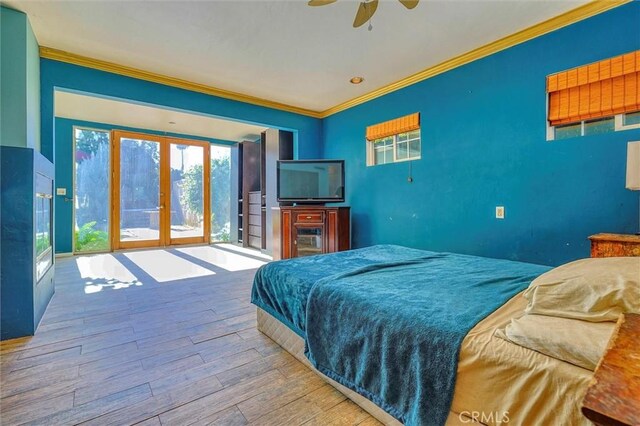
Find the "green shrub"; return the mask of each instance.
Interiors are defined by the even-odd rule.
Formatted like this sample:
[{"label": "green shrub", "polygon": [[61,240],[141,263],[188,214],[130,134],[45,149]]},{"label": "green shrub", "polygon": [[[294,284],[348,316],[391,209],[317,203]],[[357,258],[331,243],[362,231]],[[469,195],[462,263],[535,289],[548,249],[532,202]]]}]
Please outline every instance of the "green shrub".
[{"label": "green shrub", "polygon": [[109,250],[108,234],[106,232],[94,229],[97,222],[95,221],[91,221],[81,226],[75,233],[75,247],[76,251],[105,251]]}]

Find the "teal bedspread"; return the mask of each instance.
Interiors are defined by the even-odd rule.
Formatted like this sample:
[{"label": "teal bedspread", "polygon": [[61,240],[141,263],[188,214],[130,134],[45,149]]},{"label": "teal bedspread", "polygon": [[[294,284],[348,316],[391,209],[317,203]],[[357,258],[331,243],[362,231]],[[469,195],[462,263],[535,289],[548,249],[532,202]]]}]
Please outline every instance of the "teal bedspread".
[{"label": "teal bedspread", "polygon": [[307,356],[314,366],[326,375],[369,399],[406,425],[445,425],[454,391],[459,351],[463,338],[473,326],[526,287],[536,277],[550,268],[537,265],[447,253],[439,253],[408,249],[396,246],[376,246],[332,255],[311,257],[271,263],[262,267],[256,274],[251,301],[282,321],[305,339]]},{"label": "teal bedspread", "polygon": [[400,261],[414,259],[424,255],[425,251],[390,245],[380,245],[366,248],[342,252],[321,256],[312,256],[269,263],[260,268],[255,275],[252,291],[252,303],[263,309],[283,323],[303,338],[305,337],[306,308],[309,292],[316,282],[324,278],[349,271],[353,271],[366,266],[379,264],[391,261]]}]

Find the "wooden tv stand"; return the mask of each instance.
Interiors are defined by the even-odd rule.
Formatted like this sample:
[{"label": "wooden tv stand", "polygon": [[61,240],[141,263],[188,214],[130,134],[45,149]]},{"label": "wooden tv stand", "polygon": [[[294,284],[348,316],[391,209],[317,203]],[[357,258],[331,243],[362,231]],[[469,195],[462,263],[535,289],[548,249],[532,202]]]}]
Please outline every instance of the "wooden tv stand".
[{"label": "wooden tv stand", "polygon": [[350,249],[350,207],[300,206],[282,206],[273,208],[273,259],[276,260],[342,251]]}]

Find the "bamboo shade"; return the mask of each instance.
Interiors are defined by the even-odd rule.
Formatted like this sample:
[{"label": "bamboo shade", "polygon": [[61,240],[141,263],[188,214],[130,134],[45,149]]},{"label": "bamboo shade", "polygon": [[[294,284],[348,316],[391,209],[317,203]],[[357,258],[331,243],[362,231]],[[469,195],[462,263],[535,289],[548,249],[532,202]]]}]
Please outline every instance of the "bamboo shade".
[{"label": "bamboo shade", "polygon": [[640,50],[633,52],[551,75],[547,77],[547,91],[549,95],[549,109],[548,120],[552,126],[611,116],[618,114],[640,111]]},{"label": "bamboo shade", "polygon": [[392,120],[366,127],[366,139],[370,141],[419,129],[420,127],[420,113],[415,113]]}]

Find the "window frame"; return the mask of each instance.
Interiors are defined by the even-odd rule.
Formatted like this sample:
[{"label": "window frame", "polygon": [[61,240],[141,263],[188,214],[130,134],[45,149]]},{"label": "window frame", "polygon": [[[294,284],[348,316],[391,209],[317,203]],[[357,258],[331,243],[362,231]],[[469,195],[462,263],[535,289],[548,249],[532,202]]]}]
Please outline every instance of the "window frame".
[{"label": "window frame", "polygon": [[[612,132],[624,131],[627,130],[640,129],[640,123],[632,124],[624,124],[625,115],[633,113],[622,113],[604,117],[598,119],[582,120],[579,122],[571,123],[567,123],[567,125],[572,124],[580,124],[580,135],[574,137],[581,137],[585,136],[585,123],[598,120],[613,119],[614,125]],[[573,137],[565,138],[556,138],[556,128],[564,125],[556,126],[551,126],[548,119],[546,120],[547,128],[547,141],[551,141],[569,139]]]},{"label": "window frame", "polygon": [[[421,159],[422,149],[422,144],[421,129],[417,129],[373,140],[365,140],[367,145],[367,166],[378,166],[387,164],[391,164],[417,160]],[[389,162],[379,163],[376,162],[376,150],[375,143],[384,140],[391,138],[391,147],[393,155],[393,159]],[[398,145],[400,144],[406,144],[407,148],[407,158],[398,159]],[[417,156],[410,156],[410,143],[417,140],[419,143],[419,152]],[[406,140],[398,142],[398,137],[401,135],[409,134],[413,132],[417,132],[418,136],[417,138],[407,138]],[[386,149],[389,145],[385,145]]]},{"label": "window frame", "polygon": [[[623,113],[625,114],[619,114],[615,116],[614,117],[614,127],[615,131],[638,129],[640,128],[640,123],[632,124],[624,124],[625,118],[627,114],[627,113]],[[633,113],[628,113],[630,114],[638,113],[639,112],[635,112]]]}]

